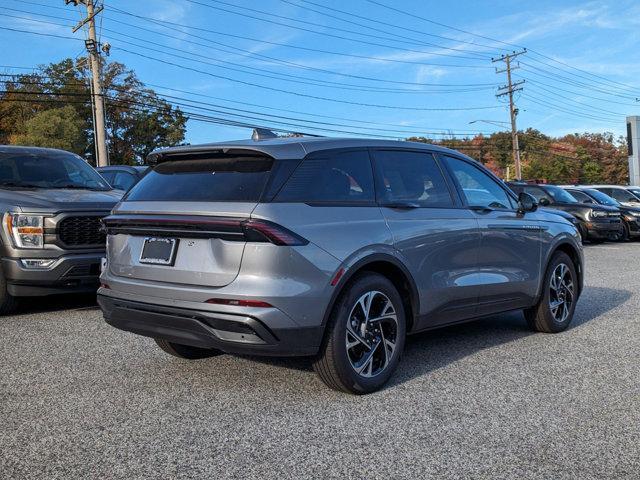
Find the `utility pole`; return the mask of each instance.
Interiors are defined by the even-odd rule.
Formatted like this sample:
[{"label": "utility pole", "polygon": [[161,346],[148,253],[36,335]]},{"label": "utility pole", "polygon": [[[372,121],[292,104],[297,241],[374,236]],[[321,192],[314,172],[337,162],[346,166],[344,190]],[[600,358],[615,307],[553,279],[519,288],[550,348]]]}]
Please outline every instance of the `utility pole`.
[{"label": "utility pole", "polygon": [[516,122],[516,118],[518,111],[514,104],[513,95],[516,91],[522,90],[522,86],[525,82],[524,80],[517,82],[512,82],[511,71],[520,67],[512,64],[512,60],[518,56],[527,52],[526,48],[521,51],[503,55],[498,58],[492,59],[492,63],[499,62],[505,62],[507,68],[500,70],[496,69],[496,73],[507,73],[507,85],[503,86],[498,89],[497,97],[508,96],[509,100],[510,118],[512,137],[512,149],[515,168],[515,176],[518,181],[522,179],[519,143]]},{"label": "utility pole", "polygon": [[75,26],[72,30],[74,33],[88,23],[88,37],[85,41],[85,45],[87,49],[89,56],[91,72],[92,92],[91,96],[95,114],[94,140],[96,144],[97,158],[96,160],[97,166],[105,166],[109,165],[106,137],[105,119],[104,98],[102,92],[101,77],[100,73],[101,69],[101,61],[100,46],[97,39],[95,24],[95,17],[103,10],[103,6],[95,6],[95,0],[65,0],[66,5],[71,4],[75,6],[81,4],[86,5],[87,17]]}]

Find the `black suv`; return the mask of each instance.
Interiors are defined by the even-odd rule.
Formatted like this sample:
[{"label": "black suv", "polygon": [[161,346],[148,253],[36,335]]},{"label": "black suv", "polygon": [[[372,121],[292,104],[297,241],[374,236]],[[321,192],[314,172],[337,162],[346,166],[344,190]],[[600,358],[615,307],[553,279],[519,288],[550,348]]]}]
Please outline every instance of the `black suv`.
[{"label": "black suv", "polygon": [[3,223],[0,235],[0,314],[9,313],[15,304],[15,297],[49,295],[49,294],[97,290],[101,258],[105,257],[105,235],[101,230],[100,220],[108,214],[122,196],[122,192],[116,191],[89,165],[77,155],[59,150],[29,147],[0,146],[0,205]]},{"label": "black suv", "polygon": [[566,190],[579,201],[586,204],[598,204],[618,208],[621,212],[622,223],[623,229],[620,234],[620,240],[627,240],[640,236],[640,204],[636,207],[627,206],[623,205],[613,198],[594,188],[584,187],[566,187]]},{"label": "black suv", "polygon": [[614,240],[620,237],[623,229],[620,210],[615,207],[592,203],[588,204],[582,203],[561,187],[545,184],[531,184],[524,182],[511,182],[507,184],[518,194],[522,192],[528,193],[536,198],[541,206],[547,207],[564,211],[573,215],[579,220],[579,229],[583,239],[598,243],[609,239]]}]

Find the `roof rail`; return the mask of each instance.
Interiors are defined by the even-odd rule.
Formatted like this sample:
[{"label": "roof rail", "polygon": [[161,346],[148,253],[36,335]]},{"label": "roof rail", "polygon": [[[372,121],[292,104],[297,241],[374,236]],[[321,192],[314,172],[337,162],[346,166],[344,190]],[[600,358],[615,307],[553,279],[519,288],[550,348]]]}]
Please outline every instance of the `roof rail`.
[{"label": "roof rail", "polygon": [[251,139],[255,141],[266,139],[277,138],[276,134],[270,130],[263,128],[254,128],[252,134]]}]

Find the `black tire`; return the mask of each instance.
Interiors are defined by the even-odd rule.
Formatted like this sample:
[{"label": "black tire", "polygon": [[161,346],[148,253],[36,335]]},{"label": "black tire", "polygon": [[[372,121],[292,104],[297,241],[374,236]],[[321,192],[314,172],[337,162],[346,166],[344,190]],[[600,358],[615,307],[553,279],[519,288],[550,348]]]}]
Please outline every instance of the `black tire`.
[{"label": "black tire", "polygon": [[624,242],[626,242],[630,240],[630,232],[628,224],[625,222],[622,223],[623,229],[622,233],[620,236],[619,241]]},{"label": "black tire", "polygon": [[175,343],[162,339],[154,339],[158,346],[165,352],[171,355],[179,358],[193,360],[207,358],[219,355],[223,352],[216,349],[209,349],[196,347]]},{"label": "black tire", "polygon": [[0,268],[0,315],[7,315],[12,313],[16,311],[18,300],[8,293],[6,279],[3,272]]},{"label": "black tire", "polygon": [[[313,363],[313,368],[326,385],[333,389],[343,392],[357,394],[366,394],[380,389],[389,379],[397,368],[405,344],[406,328],[406,319],[401,297],[391,281],[378,273],[364,272],[351,279],[345,286],[332,310],[326,329],[325,337],[319,353]],[[364,309],[358,300],[370,294],[368,302],[371,315],[385,320],[372,323],[357,320]],[[356,372],[354,361],[361,361],[363,374]],[[362,357],[354,359],[358,353],[358,348],[362,353]],[[348,347],[349,338],[353,340],[354,346]],[[366,330],[366,335],[360,335],[362,327]],[[353,333],[358,332],[359,344]],[[385,310],[390,302],[392,310]],[[395,343],[393,349],[389,343]],[[358,324],[354,331],[354,324]]]},{"label": "black tire", "polygon": [[[568,255],[563,252],[556,252],[552,257],[549,263],[545,274],[541,297],[536,305],[524,311],[525,318],[530,328],[535,331],[547,333],[556,333],[566,330],[572,321],[578,296],[578,279],[574,264]],[[554,274],[560,265],[564,265],[567,269],[567,273],[570,277],[570,281],[573,287],[570,305],[566,308],[567,312],[566,318],[562,320],[556,318],[553,313],[550,303],[553,296],[558,297],[558,295],[552,292],[551,281]],[[564,298],[568,298],[566,292]]]}]

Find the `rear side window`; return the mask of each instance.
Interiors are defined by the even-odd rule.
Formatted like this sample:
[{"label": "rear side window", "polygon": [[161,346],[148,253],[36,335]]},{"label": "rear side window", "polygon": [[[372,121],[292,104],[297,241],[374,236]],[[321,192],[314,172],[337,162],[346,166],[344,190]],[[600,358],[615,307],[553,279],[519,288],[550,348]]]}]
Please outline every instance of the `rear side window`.
[{"label": "rear side window", "polygon": [[374,154],[380,173],[382,185],[378,186],[382,203],[405,202],[412,202],[424,207],[450,207],[454,205],[442,172],[431,153],[404,151],[376,151]]},{"label": "rear side window", "polygon": [[177,160],[161,163],[132,188],[125,198],[129,201],[192,201],[215,202],[255,202],[259,201],[270,174],[273,162],[270,158],[258,156],[234,156]]},{"label": "rear side window", "polygon": [[374,201],[373,173],[369,156],[367,151],[330,152],[324,152],[320,155],[305,159],[296,169],[276,197],[276,201],[283,202],[326,203],[370,203]]}]

